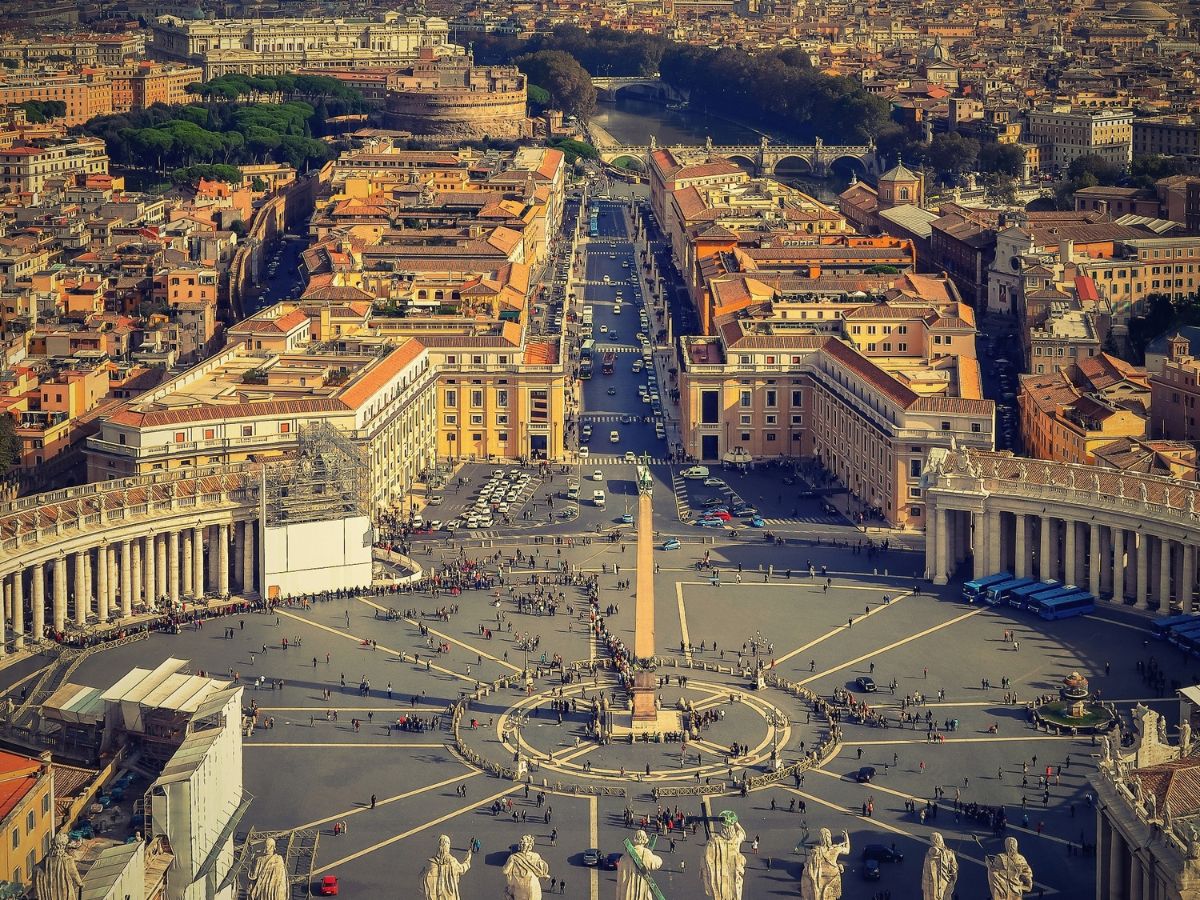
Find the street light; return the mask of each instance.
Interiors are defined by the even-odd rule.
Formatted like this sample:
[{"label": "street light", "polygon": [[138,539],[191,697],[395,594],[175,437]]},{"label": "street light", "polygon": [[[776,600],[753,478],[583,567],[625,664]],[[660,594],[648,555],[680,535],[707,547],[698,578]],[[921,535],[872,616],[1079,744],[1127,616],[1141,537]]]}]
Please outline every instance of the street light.
[{"label": "street light", "polygon": [[777,771],[783,766],[779,755],[778,737],[779,729],[789,724],[789,719],[777,710],[772,709],[767,721],[771,727],[772,747],[770,765],[772,771]]}]

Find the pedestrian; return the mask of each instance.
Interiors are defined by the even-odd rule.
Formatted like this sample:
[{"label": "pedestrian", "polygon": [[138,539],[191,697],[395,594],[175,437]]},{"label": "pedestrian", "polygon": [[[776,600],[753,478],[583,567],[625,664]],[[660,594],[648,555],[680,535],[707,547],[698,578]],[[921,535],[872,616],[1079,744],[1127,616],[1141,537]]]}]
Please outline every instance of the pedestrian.
[{"label": "pedestrian", "polygon": [[375,809],[377,802],[377,796],[373,793],[370,798],[370,809]]}]

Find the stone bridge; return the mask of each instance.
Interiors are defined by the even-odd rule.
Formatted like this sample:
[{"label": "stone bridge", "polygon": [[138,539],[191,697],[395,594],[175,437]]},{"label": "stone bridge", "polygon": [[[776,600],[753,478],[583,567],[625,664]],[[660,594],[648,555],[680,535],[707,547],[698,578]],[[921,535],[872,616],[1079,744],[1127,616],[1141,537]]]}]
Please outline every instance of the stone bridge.
[{"label": "stone bridge", "polygon": [[592,79],[592,83],[596,90],[598,100],[602,102],[614,102],[618,93],[623,90],[634,89],[636,94],[643,97],[650,96],[668,102],[681,102],[687,100],[686,96],[656,76],[628,76],[626,77],[597,77]]},{"label": "stone bridge", "polygon": [[[702,146],[675,145],[665,148],[684,155],[702,153],[729,159],[755,175],[762,176],[812,175],[820,177],[826,176],[836,167],[845,167],[860,175],[877,174],[877,163],[874,144],[856,145],[827,145],[819,140],[809,145],[771,144],[765,137],[756,145],[715,145],[710,141]],[[652,139],[650,146],[622,145],[597,146],[602,161],[610,163],[623,157],[632,157],[645,163],[648,153],[659,147]]]}]

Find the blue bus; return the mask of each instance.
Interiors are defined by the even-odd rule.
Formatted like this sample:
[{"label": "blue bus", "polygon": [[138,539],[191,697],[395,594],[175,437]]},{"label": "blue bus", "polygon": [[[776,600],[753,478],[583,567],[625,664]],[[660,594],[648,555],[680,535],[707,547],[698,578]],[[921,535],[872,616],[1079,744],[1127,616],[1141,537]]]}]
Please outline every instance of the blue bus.
[{"label": "blue bus", "polygon": [[1157,638],[1165,639],[1174,628],[1192,622],[1200,622],[1200,616],[1190,614],[1179,614],[1156,618],[1150,623],[1152,631]]},{"label": "blue bus", "polygon": [[1036,603],[1038,603],[1077,593],[1083,590],[1080,586],[1072,585],[1062,585],[1043,591],[1035,593],[1028,598],[1026,604],[1026,608],[1036,611]]},{"label": "blue bus", "polygon": [[1062,589],[1062,585],[1052,578],[1048,578],[1044,581],[1039,581],[1008,591],[1008,605],[1020,609],[1028,609],[1034,598],[1040,594],[1045,594]]},{"label": "blue bus", "polygon": [[1189,630],[1176,638],[1172,638],[1172,642],[1182,650],[1190,655],[1200,655],[1200,632]]},{"label": "blue bus", "polygon": [[1195,636],[1200,635],[1200,620],[1189,623],[1183,623],[1176,627],[1171,629],[1167,636],[1170,643],[1181,648],[1186,649],[1186,642]]},{"label": "blue bus", "polygon": [[1079,590],[1071,593],[1037,601],[1034,609],[1041,618],[1047,620],[1053,620],[1090,614],[1095,611],[1095,599],[1088,591]]},{"label": "blue bus", "polygon": [[1012,579],[1013,575],[1009,572],[1001,572],[986,577],[966,582],[963,586],[962,597],[965,602],[972,603],[981,600],[989,587]]},{"label": "blue bus", "polygon": [[1016,578],[994,585],[986,590],[985,602],[992,606],[1000,605],[1007,601],[1009,593],[1014,589],[1037,583],[1034,578]]}]

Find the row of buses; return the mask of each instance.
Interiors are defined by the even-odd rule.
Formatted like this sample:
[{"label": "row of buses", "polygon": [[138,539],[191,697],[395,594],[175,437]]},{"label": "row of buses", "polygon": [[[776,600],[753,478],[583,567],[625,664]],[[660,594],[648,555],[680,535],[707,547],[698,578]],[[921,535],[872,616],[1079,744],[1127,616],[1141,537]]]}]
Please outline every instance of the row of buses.
[{"label": "row of buses", "polygon": [[1154,619],[1151,623],[1152,630],[1156,637],[1166,640],[1173,645],[1190,654],[1200,655],[1200,616],[1192,613],[1182,613]]},{"label": "row of buses", "polygon": [[1040,581],[1032,578],[1015,578],[1011,572],[1000,572],[986,577],[966,582],[962,590],[962,599],[969,604],[982,603],[992,606],[1007,606],[1031,612],[1047,620],[1066,618],[1089,614],[1095,611],[1095,598],[1087,591],[1074,585],[1065,585],[1053,580]]}]

